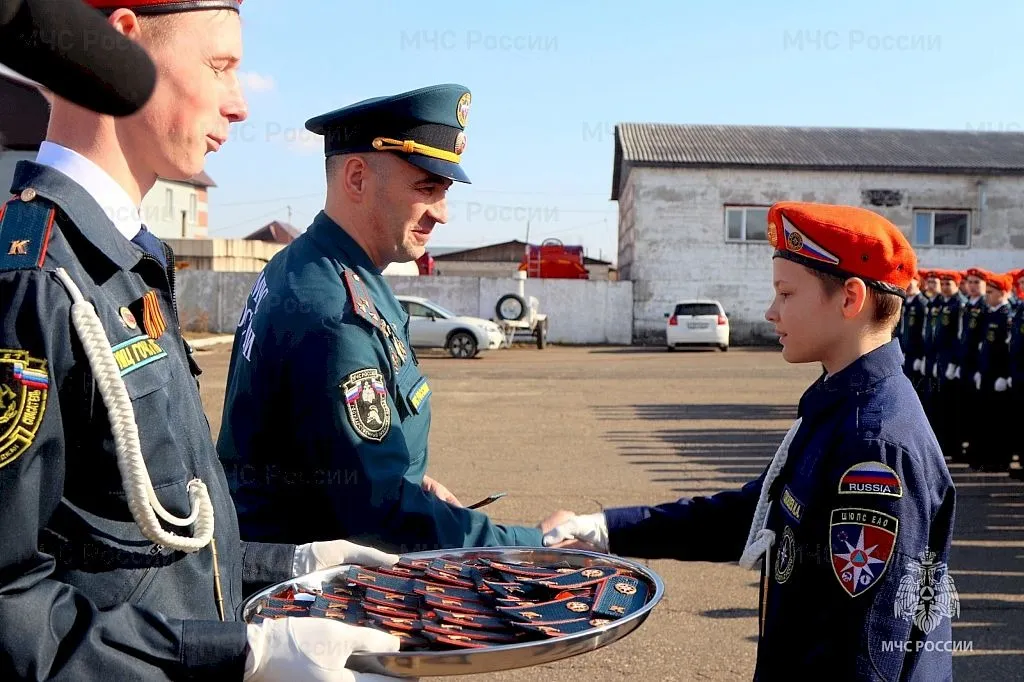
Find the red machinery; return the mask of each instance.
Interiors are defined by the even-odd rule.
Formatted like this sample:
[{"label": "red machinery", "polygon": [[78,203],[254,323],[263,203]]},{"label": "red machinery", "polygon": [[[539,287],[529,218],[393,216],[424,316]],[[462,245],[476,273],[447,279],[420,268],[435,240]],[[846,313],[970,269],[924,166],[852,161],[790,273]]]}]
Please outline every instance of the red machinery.
[{"label": "red machinery", "polygon": [[582,246],[565,246],[559,239],[547,239],[539,246],[527,244],[523,260],[518,269],[526,272],[529,278],[572,279],[589,279],[589,274],[584,265],[584,251]]},{"label": "red machinery", "polygon": [[424,254],[416,260],[420,275],[431,275],[435,274],[435,260],[428,252],[424,252]]}]

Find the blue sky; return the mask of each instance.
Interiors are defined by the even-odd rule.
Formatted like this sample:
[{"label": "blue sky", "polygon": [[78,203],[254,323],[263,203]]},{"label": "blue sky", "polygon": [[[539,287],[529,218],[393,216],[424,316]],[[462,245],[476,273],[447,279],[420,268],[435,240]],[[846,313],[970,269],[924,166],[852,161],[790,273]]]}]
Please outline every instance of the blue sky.
[{"label": "blue sky", "polygon": [[339,0],[249,0],[243,6],[245,49],[243,67],[251,118],[235,127],[231,141],[208,160],[207,170],[219,186],[210,192],[211,237],[241,236],[274,219],[288,219],[302,230],[324,203],[322,140],[304,130],[305,119],[362,99],[449,81],[465,85],[474,93],[463,163],[474,184],[455,184],[449,192],[450,221],[434,231],[433,246],[472,246],[525,237],[535,242],[550,236],[587,247],[589,256],[614,260],[617,249],[617,205],[610,198],[615,123],[644,122],[1024,130],[1021,27],[1024,3],[901,0],[830,3],[789,0],[716,2],[520,0],[516,2],[430,3],[408,1],[346,2]]}]

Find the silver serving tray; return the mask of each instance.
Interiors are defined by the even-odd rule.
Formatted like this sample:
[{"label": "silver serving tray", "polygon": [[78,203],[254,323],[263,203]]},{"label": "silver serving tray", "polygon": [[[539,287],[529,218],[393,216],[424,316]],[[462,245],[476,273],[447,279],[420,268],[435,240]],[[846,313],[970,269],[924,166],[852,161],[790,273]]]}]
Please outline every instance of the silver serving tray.
[{"label": "silver serving tray", "polygon": [[[384,653],[358,652],[350,656],[348,666],[351,670],[408,678],[486,673],[546,664],[596,650],[624,638],[638,628],[664,596],[664,584],[660,577],[644,565],[620,557],[585,551],[565,549],[530,549],[519,547],[494,547],[410,553],[403,556],[414,559],[446,558],[456,560],[469,560],[482,557],[506,562],[565,563],[574,568],[583,568],[596,564],[610,564],[633,572],[646,581],[653,593],[644,607],[629,616],[577,633],[556,638],[478,649]],[[301,589],[319,589],[321,584],[348,570],[350,565],[341,565],[312,573],[277,584],[251,596],[241,607],[241,619],[247,623],[255,613],[261,600],[289,587]]]}]

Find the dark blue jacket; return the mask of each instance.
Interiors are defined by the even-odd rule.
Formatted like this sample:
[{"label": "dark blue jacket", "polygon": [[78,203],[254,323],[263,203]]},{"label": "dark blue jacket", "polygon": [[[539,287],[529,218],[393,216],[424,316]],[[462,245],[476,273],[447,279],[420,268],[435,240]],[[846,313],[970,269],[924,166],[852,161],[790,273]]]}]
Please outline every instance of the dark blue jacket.
[{"label": "dark blue jacket", "polygon": [[401,552],[470,546],[521,545],[541,546],[539,529],[493,524],[483,512],[452,506],[421,487],[428,460],[428,436],[431,417],[430,386],[409,346],[408,316],[367,254],[342,228],[321,212],[305,233],[275,256],[260,275],[240,317],[230,365],[218,450],[229,474],[244,539],[300,543],[339,537]]},{"label": "dark blue jacket", "polygon": [[[246,655],[245,626],[235,614],[249,588],[289,578],[295,546],[241,544],[225,477],[217,459],[189,353],[179,331],[174,303],[173,272],[120,236],[97,202],[60,172],[29,162],[18,163],[12,192],[32,188],[37,196],[26,202],[16,198],[7,203],[0,229],[0,408],[0,414],[17,418],[0,426],[0,679],[137,680],[180,679],[241,679]],[[133,404],[143,454],[156,495],[167,510],[180,517],[189,513],[187,483],[196,476],[206,483],[215,511],[215,536],[227,621],[220,623],[216,604],[211,547],[185,555],[154,544],[141,534],[127,506],[106,411],[70,316],[70,294],[54,274],[57,267],[66,270],[99,315]],[[138,305],[151,292],[147,321]],[[167,328],[153,325],[161,317]]]},{"label": "dark blue jacket", "polygon": [[1019,394],[1024,393],[1024,305],[1018,305],[1015,312],[1012,322],[1010,341],[1010,375],[1013,380],[1013,388]]},{"label": "dark blue jacket", "polygon": [[978,370],[982,375],[982,389],[992,389],[996,380],[1000,378],[1006,379],[1010,377],[1010,357],[1009,344],[1012,321],[1014,310],[1008,301],[992,311],[990,308],[983,318],[983,326],[984,334],[979,355]]},{"label": "dark blue jacket", "polygon": [[937,334],[939,329],[940,313],[943,303],[943,298],[940,293],[925,301],[925,319],[923,333],[923,354],[926,364],[927,376],[932,377],[933,367],[936,363],[938,350],[937,343]]},{"label": "dark blue jacket", "polygon": [[945,372],[949,364],[956,365],[961,351],[960,341],[962,316],[965,299],[958,293],[947,299],[941,295],[937,298],[941,301],[939,308],[933,336],[934,360],[937,366],[938,377],[941,381],[945,381]]},{"label": "dark blue jacket", "polygon": [[985,336],[984,319],[988,308],[984,296],[980,296],[975,302],[967,301],[963,311],[963,322],[961,331],[960,352],[957,365],[961,368],[961,380],[971,382],[973,381],[972,377],[977,368],[979,348]]},{"label": "dark blue jacket", "polygon": [[[952,653],[914,644],[925,639],[944,644],[951,640],[951,618],[942,616],[928,634],[921,633],[906,610],[896,613],[897,602],[907,608],[907,593],[900,588],[907,575],[945,576],[952,536],[956,492],[938,444],[909,379],[901,371],[902,354],[895,340],[864,356],[829,379],[821,378],[802,396],[798,412],[803,421],[790,446],[787,463],[772,488],[767,527],[776,533],[776,541],[762,568],[760,627],[756,680],[778,680],[800,675],[817,680],[912,680],[916,682],[941,682],[952,679]],[[610,550],[618,555],[705,561],[737,561],[742,554],[764,479],[765,474],[740,489],[651,507],[607,509]],[[910,614],[923,590],[913,589],[909,596]]]},{"label": "dark blue jacket", "polygon": [[920,292],[908,301],[904,300],[903,312],[899,329],[901,345],[906,359],[906,366],[911,367],[914,361],[924,356],[924,327],[926,319],[926,308],[928,299]]}]

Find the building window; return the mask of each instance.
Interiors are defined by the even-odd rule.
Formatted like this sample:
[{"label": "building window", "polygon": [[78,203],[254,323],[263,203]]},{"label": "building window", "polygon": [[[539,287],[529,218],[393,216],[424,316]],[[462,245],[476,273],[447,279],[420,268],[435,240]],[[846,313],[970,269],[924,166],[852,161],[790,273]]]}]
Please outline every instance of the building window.
[{"label": "building window", "polygon": [[726,236],[727,241],[762,242],[767,242],[767,223],[768,207],[739,207],[734,206],[725,208]]},{"label": "building window", "polygon": [[914,246],[953,246],[964,247],[969,246],[970,220],[970,213],[966,211],[937,211],[927,210],[914,212],[914,219],[913,242]]},{"label": "building window", "polygon": [[189,222],[193,224],[197,223],[197,198],[194,193],[189,196]]}]

